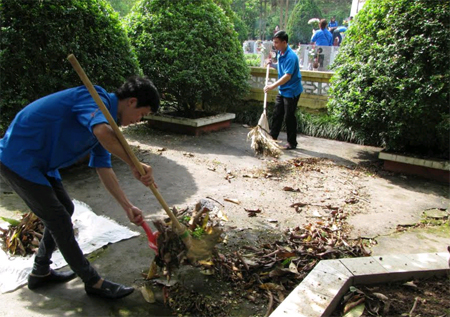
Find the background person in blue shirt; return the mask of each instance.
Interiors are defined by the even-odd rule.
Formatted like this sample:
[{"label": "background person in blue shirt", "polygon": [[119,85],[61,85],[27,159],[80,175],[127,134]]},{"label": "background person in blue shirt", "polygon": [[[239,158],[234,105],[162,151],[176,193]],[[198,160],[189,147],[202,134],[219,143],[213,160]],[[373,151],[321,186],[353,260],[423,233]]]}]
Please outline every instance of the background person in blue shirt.
[{"label": "background person in blue shirt", "polygon": [[332,46],[333,44],[333,36],[327,29],[327,21],[323,18],[320,22],[319,27],[320,25],[320,30],[316,31],[313,36],[310,43],[314,43],[319,46]]},{"label": "background person in blue shirt", "polygon": [[297,148],[297,120],[295,115],[298,101],[303,90],[298,58],[296,54],[288,45],[288,34],[282,30],[274,34],[273,41],[274,46],[277,51],[277,62],[278,79],[275,83],[265,86],[263,91],[267,92],[279,86],[279,93],[276,98],[274,109],[270,134],[275,141],[278,138],[284,118],[286,125],[287,139],[288,143],[284,148],[289,150]]},{"label": "background person in blue shirt", "polygon": [[[146,186],[154,183],[151,166],[142,164],[146,174],[141,176],[120,143],[113,130],[85,87],[80,86],[55,93],[34,101],[19,112],[0,141],[0,174],[11,188],[25,201],[28,206],[44,223],[45,228],[28,282],[29,289],[35,289],[50,283],[61,283],[72,279],[77,275],[84,281],[86,293],[114,299],[120,298],[131,294],[134,288],[104,280],[90,264],[83,254],[74,236],[71,218],[75,208],[62,184],[59,169],[71,165],[90,153],[89,166],[96,168],[99,177],[106,188],[122,207],[125,211],[130,221],[137,225],[143,223],[143,215],[141,210],[130,202],[120,186],[111,165],[111,153],[118,157],[128,164],[134,176]],[[123,126],[138,122],[146,114],[158,111],[160,100],[158,91],[150,80],[144,77],[132,77],[114,93],[107,93],[102,87],[94,86],[114,119]],[[73,271],[57,272],[50,269],[51,257],[56,245]]]}]

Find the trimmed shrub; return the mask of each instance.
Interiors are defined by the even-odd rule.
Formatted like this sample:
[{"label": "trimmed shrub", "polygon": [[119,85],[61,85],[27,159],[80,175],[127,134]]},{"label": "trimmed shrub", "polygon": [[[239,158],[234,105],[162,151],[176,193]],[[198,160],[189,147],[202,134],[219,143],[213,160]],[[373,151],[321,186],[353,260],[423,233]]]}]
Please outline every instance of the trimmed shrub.
[{"label": "trimmed shrub", "polygon": [[448,56],[450,32],[450,5],[449,1],[405,0],[369,0],[357,15],[344,40],[334,64],[335,75],[332,79],[332,85],[329,93],[332,98],[328,105],[330,112],[348,127],[362,135],[366,143],[385,146],[388,151],[443,157],[449,158],[450,106],[449,102],[450,82],[450,65]]},{"label": "trimmed shrub", "polygon": [[320,19],[322,15],[320,10],[316,4],[314,0],[300,0],[294,8],[291,14],[290,14],[286,30],[289,36],[289,43],[295,45],[299,43],[305,44],[309,44],[311,42],[312,32],[312,27],[307,22],[312,18],[318,18]]},{"label": "trimmed shrub", "polygon": [[15,1],[0,1],[2,34],[0,38],[1,43],[0,64],[0,84],[2,95],[0,102],[0,135],[2,135],[18,111],[31,102],[53,92],[82,84],[76,73],[66,58],[70,53],[74,53],[93,83],[101,85],[106,89],[113,90],[129,76],[138,72],[138,61],[132,54],[127,36],[120,23],[117,14],[104,0],[43,0],[39,1],[15,0]]},{"label": "trimmed shrub", "polygon": [[242,48],[232,24],[229,19],[213,0],[143,0],[128,17],[129,36],[134,46],[141,66],[145,74],[152,78],[165,100],[175,101],[180,110],[184,111],[185,116],[193,116],[197,106],[202,105],[204,109],[217,107],[226,108],[227,103],[242,96],[247,92],[249,71],[244,59]]}]

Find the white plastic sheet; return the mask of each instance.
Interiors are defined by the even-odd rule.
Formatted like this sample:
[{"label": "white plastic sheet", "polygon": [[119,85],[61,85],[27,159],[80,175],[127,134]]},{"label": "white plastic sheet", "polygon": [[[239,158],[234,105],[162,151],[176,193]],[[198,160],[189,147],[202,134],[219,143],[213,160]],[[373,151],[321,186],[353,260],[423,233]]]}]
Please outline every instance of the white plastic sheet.
[{"label": "white plastic sheet", "polygon": [[[88,205],[77,200],[73,200],[75,207],[74,215],[72,217],[74,228],[78,230],[77,240],[84,254],[88,254],[100,248],[109,243],[113,243],[139,235],[139,233],[131,230],[106,217],[96,215]],[[34,255],[28,257],[14,256],[10,256],[0,249],[0,293],[4,293],[13,291],[27,283],[28,276],[32,269],[34,261]],[[53,254],[52,259],[53,263],[50,267],[57,269],[67,265],[67,264],[58,249]],[[1,223],[0,226],[6,228],[8,223]]]}]

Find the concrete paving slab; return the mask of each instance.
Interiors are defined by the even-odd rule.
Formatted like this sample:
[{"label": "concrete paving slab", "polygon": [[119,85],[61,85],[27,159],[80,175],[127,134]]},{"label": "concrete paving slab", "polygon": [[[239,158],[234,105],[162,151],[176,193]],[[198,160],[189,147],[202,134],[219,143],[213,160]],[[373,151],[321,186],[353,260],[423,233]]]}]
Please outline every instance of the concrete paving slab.
[{"label": "concrete paving slab", "polygon": [[[353,258],[334,260],[326,260],[319,262],[308,275],[277,308],[269,317],[305,316],[312,317],[328,316],[334,311],[343,295],[347,292],[351,285],[364,285],[374,283],[382,283],[413,278],[419,278],[434,275],[450,274],[450,268],[448,263],[449,255],[444,253],[425,253],[421,254],[408,254],[388,255],[373,257]],[[347,281],[341,278],[347,276]]]},{"label": "concrete paving slab", "polygon": [[290,317],[294,316],[299,317],[313,317],[322,316],[323,311],[328,307],[333,298],[328,297],[324,295],[316,293],[314,290],[307,286],[301,284],[292,291],[289,295],[272,313],[269,317]]},{"label": "concrete paving slab", "polygon": [[381,275],[389,272],[372,257],[364,257],[362,258],[354,258],[338,259],[345,267],[347,267],[354,277],[353,284],[366,283],[376,283]]}]

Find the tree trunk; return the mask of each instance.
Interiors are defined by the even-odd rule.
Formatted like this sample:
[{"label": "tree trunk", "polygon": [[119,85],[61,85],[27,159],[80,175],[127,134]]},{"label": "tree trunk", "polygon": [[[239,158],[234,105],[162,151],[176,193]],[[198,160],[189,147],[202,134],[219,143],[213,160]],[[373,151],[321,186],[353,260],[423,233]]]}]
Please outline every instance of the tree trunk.
[{"label": "tree trunk", "polygon": [[267,1],[269,0],[264,0],[264,11],[263,15],[264,13],[263,24],[263,29],[262,40],[265,40],[266,37],[265,34],[267,27],[266,25],[267,21]]},{"label": "tree trunk", "polygon": [[279,26],[280,30],[284,30],[283,23],[283,14],[284,0],[279,0],[280,15]]},{"label": "tree trunk", "polygon": [[262,7],[262,1],[264,0],[261,0],[259,1],[260,7],[259,24],[259,39],[262,40],[262,14],[263,16]]},{"label": "tree trunk", "polygon": [[286,0],[285,15],[284,25],[284,29],[288,28],[287,27],[288,18],[289,6],[289,0]]}]

